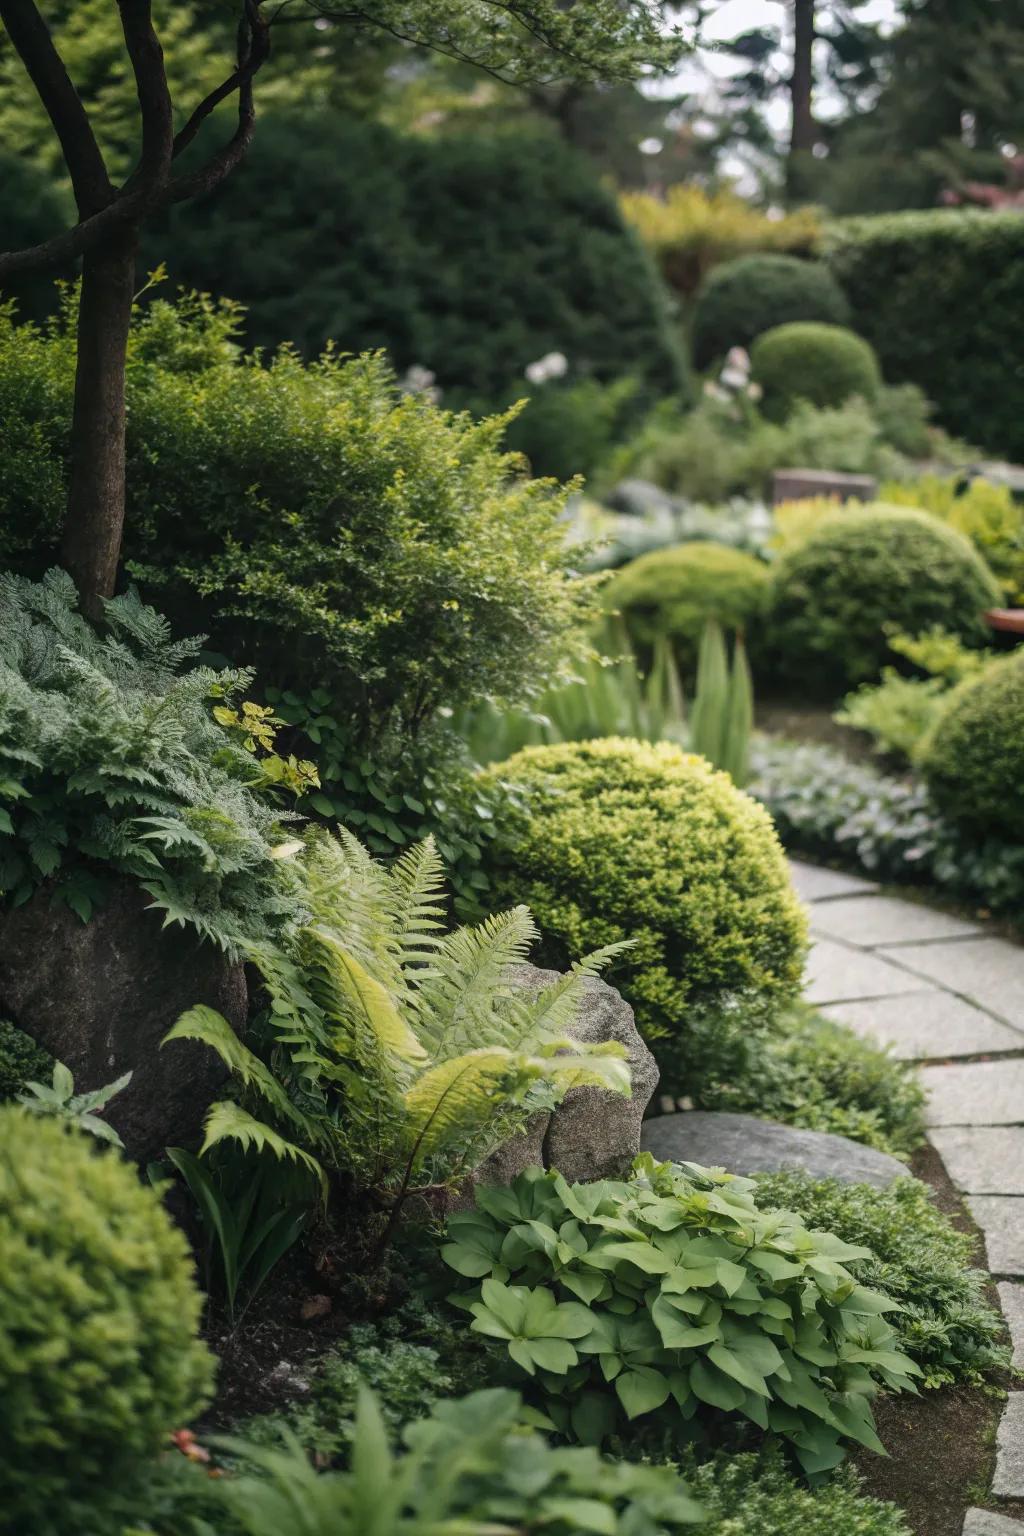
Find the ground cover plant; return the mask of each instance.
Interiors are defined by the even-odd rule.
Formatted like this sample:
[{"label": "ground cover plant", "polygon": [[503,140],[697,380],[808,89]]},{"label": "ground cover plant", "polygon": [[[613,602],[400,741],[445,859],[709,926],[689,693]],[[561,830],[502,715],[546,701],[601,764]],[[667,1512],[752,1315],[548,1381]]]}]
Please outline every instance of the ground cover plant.
[{"label": "ground cover plant", "polygon": [[679,1431],[698,1412],[740,1415],[787,1441],[808,1475],[822,1474],[841,1462],[845,1437],[879,1450],[869,1403],[881,1383],[896,1391],[911,1390],[918,1368],[901,1353],[886,1315],[893,1303],[857,1284],[844,1266],[868,1252],[823,1232],[811,1234],[789,1213],[758,1214],[749,1181],[690,1165],[655,1164],[648,1154],[637,1161],[632,1181],[569,1185],[558,1174],[529,1169],[507,1189],[479,1188],[474,1211],[452,1218],[443,1257],[456,1273],[480,1284],[454,1297],[471,1315],[473,1329],[496,1342],[525,1376],[537,1400],[565,1433],[595,1444],[620,1424],[653,1415]]}]

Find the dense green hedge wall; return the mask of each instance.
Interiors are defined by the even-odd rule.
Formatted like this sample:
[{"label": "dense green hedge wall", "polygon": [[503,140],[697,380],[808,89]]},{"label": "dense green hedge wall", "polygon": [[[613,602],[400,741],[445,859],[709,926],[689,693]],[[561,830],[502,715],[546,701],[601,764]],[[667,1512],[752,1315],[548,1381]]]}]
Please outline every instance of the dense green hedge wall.
[{"label": "dense green hedge wall", "polygon": [[401,371],[412,364],[432,369],[440,385],[476,407],[503,402],[518,379],[528,394],[525,366],[554,351],[566,355],[572,376],[608,379],[632,373],[652,393],[675,393],[684,383],[684,362],[670,322],[669,303],[652,262],[586,158],[540,130],[451,137],[401,137],[384,127],[316,113],[264,118],[247,162],[209,199],[171,214],[169,226],[149,238],[150,261],[166,260],[174,280],[251,304],[246,339],[268,347],[291,340],[307,355],[316,355],[329,338],[348,351],[386,346]]},{"label": "dense green hedge wall", "polygon": [[1019,214],[956,210],[933,210],[843,221],[831,227],[828,261],[851,303],[854,326],[876,347],[887,381],[917,383],[936,404],[942,424],[951,432],[1006,458],[1024,458],[1024,369],[1020,362],[1018,340],[1024,320],[1024,219]]}]

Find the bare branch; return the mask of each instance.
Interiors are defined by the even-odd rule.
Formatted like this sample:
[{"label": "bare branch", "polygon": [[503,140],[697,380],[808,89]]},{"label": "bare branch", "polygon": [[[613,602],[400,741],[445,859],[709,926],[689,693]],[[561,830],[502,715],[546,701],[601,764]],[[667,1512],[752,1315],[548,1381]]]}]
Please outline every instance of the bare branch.
[{"label": "bare branch", "polygon": [[166,202],[184,201],[212,190],[229,175],[243,158],[252,139],[255,127],[255,113],[253,83],[255,76],[270,55],[271,42],[269,24],[260,17],[258,0],[244,0],[244,15],[239,27],[238,64],[232,75],[195,110],[175,141],[174,155],[180,153],[179,142],[188,133],[181,148],[193,139],[202,123],[219,102],[238,90],[238,116],[236,129],[230,140],[202,166],[193,172],[176,178],[169,184]]},{"label": "bare branch", "polygon": [[0,0],[0,17],[15,49],[19,55],[56,132],[71,179],[79,212],[85,219],[103,207],[113,195],[113,188],[87,113],[54,43],[49,30],[32,0]]},{"label": "bare branch", "polygon": [[133,67],[142,120],[142,151],[139,164],[133,176],[147,183],[163,182],[169,172],[173,140],[173,110],[161,44],[152,23],[152,0],[117,0],[127,50]]},{"label": "bare branch", "polygon": [[96,213],[84,219],[73,227],[35,246],[0,254],[0,280],[23,273],[63,267],[89,251],[108,237],[120,226],[128,225],[141,216],[151,204],[142,190],[134,194],[119,196]]}]

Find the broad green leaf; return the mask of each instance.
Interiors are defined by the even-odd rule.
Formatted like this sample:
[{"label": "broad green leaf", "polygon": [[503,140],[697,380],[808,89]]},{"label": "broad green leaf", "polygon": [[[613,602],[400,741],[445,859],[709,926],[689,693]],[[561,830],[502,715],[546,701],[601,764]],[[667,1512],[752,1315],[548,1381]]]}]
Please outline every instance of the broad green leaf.
[{"label": "broad green leaf", "polygon": [[697,1359],[690,1368],[690,1385],[695,1395],[703,1402],[726,1411],[735,1410],[741,1406],[745,1397],[744,1388],[736,1381],[702,1359]]},{"label": "broad green leaf", "polygon": [[667,1400],[670,1390],[666,1377],[659,1371],[649,1367],[638,1367],[621,1373],[615,1380],[615,1389],[628,1418],[632,1419],[659,1408]]}]

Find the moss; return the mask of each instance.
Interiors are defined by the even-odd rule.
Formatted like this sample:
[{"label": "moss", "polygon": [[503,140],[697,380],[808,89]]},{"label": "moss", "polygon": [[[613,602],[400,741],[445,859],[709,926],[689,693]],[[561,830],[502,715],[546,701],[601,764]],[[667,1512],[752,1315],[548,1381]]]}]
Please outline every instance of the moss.
[{"label": "moss", "polygon": [[746,552],[715,543],[693,542],[643,555],[620,570],[606,592],[607,606],[622,610],[633,639],[641,647],[649,647],[660,632],[671,635],[681,668],[690,673],[694,669],[700,636],[708,619],[717,619],[726,630],[742,630],[762,612],[769,576],[768,566]]},{"label": "moss", "polygon": [[836,407],[857,396],[871,402],[878,394],[882,381],[875,353],[868,342],[843,327],[813,322],[796,322],[773,327],[758,337],[751,351],[752,376],[764,392],[763,412],[770,420],[783,421],[799,399],[821,408]]}]

